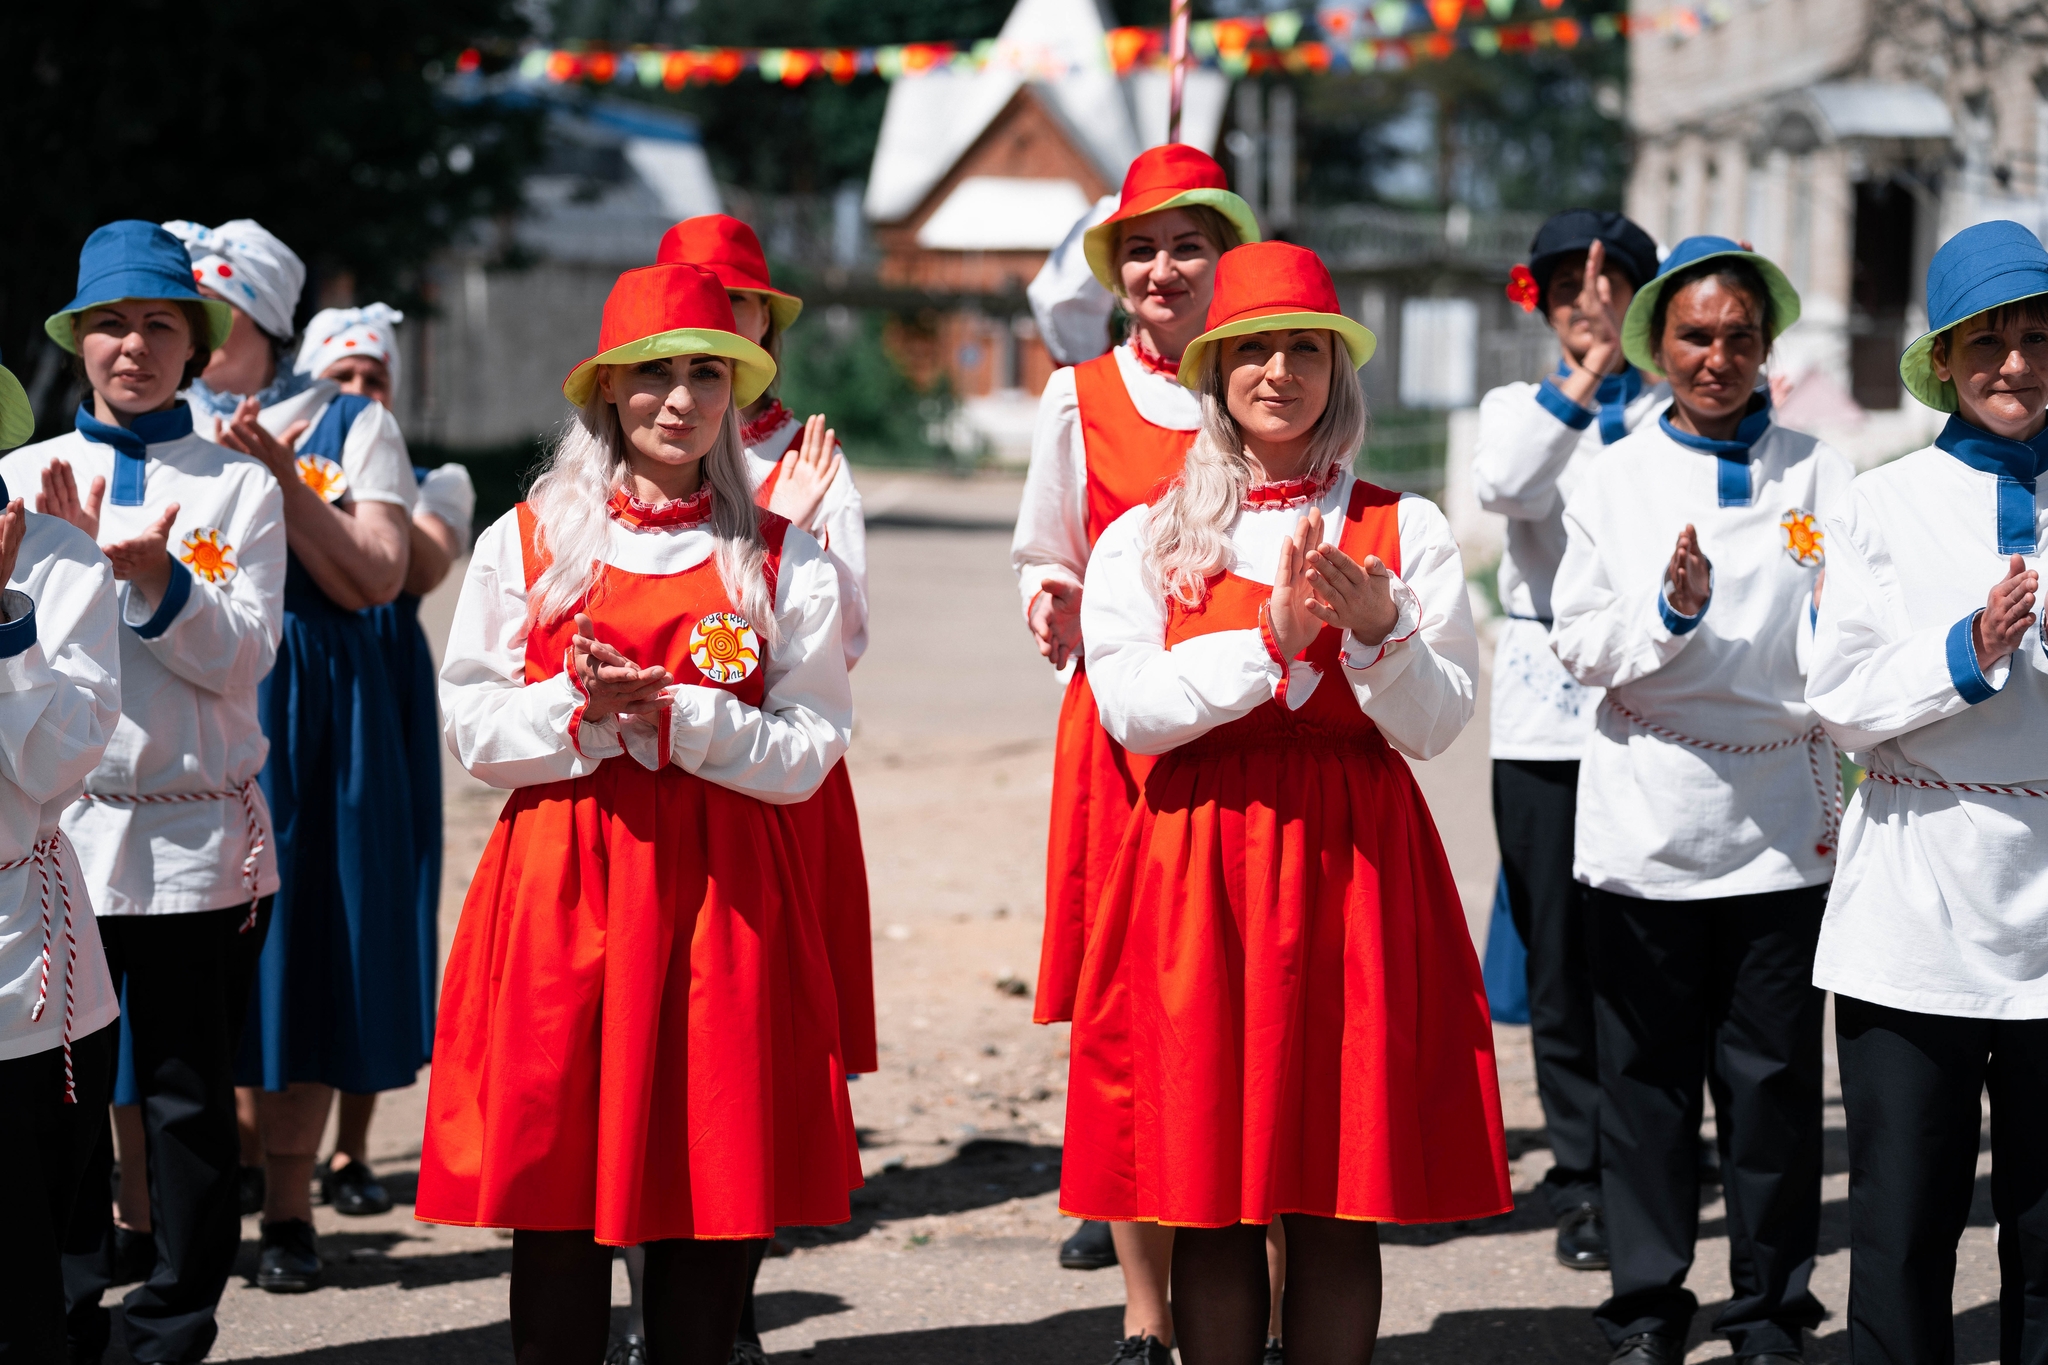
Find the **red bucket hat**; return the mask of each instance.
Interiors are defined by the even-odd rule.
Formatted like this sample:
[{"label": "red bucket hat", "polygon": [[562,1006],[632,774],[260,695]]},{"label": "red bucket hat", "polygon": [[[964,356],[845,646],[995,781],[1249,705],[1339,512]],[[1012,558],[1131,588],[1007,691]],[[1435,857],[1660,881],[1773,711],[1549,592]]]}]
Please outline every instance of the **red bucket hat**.
[{"label": "red bucket hat", "polygon": [[578,364],[563,381],[564,398],[580,408],[589,402],[596,385],[595,368],[601,364],[628,364],[675,356],[708,354],[726,357],[734,361],[733,399],[743,407],[765,392],[777,369],[768,352],[739,334],[724,283],[709,270],[689,264],[658,264],[626,271],[617,280],[604,306],[598,353]]},{"label": "red bucket hat", "polygon": [[804,307],[800,298],[774,288],[758,236],[746,223],[723,213],[698,216],[675,224],[661,237],[656,262],[692,264],[713,272],[727,289],[766,294],[771,316],[777,331],[787,331]]},{"label": "red bucket hat", "polygon": [[1221,339],[1262,331],[1288,329],[1328,329],[1342,336],[1354,368],[1362,368],[1376,351],[1376,335],[1341,312],[1332,277],[1315,252],[1286,242],[1266,242],[1241,247],[1223,254],[1216,268],[1214,292],[1207,317],[1207,329],[1184,349],[1179,375],[1182,385],[1199,390],[1208,348]]},{"label": "red bucket hat", "polygon": [[1148,149],[1132,162],[1124,180],[1119,208],[1104,221],[1083,233],[1084,255],[1095,277],[1114,294],[1118,280],[1112,257],[1119,223],[1142,216],[1188,205],[1206,205],[1222,213],[1237,230],[1241,244],[1260,242],[1261,236],[1256,218],[1246,201],[1228,190],[1224,170],[1212,157],[1186,144],[1169,144]]}]

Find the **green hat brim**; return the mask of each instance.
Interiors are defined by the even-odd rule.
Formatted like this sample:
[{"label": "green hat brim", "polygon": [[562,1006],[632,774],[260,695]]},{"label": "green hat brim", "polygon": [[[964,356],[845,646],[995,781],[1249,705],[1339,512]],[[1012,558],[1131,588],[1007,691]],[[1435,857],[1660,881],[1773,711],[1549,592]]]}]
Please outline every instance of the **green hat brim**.
[{"label": "green hat brim", "polygon": [[[62,349],[71,354],[77,354],[75,327],[78,315],[95,308],[128,301],[145,296],[129,296],[102,300],[52,314],[44,321],[45,334]],[[209,319],[209,350],[219,350],[224,346],[233,327],[234,312],[231,305],[222,300],[200,297],[164,300],[174,303],[198,302]]]},{"label": "green hat brim", "polygon": [[[1970,319],[1966,317],[1946,327],[1932,330],[1915,339],[1903,353],[1898,370],[1905,388],[1916,400],[1936,411],[1950,413],[1958,412],[1959,402],[1953,381],[1940,380],[1934,372],[1931,352],[1934,341],[1943,334],[1953,331]],[[2029,299],[2048,297],[2048,291],[2018,296],[1993,306],[2003,307]]]},{"label": "green hat brim", "polygon": [[0,451],[20,446],[33,437],[35,425],[33,409],[19,380],[6,367],[0,367]]},{"label": "green hat brim", "polygon": [[[1651,317],[1674,271],[1655,277],[1634,295],[1623,321],[1622,340],[1625,357],[1641,371],[1659,376],[1663,373],[1656,363],[1650,333]],[[1707,254],[1685,263],[1682,269],[1687,270],[1706,262],[1725,258],[1742,258],[1755,266],[1763,278],[1771,297],[1774,325],[1771,335],[1773,341],[1800,318],[1801,303],[1798,293],[1780,269],[1766,257],[1752,251],[1721,251]]]},{"label": "green hat brim", "polygon": [[649,360],[688,355],[718,355],[734,361],[733,398],[742,408],[766,392],[776,373],[776,363],[762,347],[734,333],[711,329],[683,328],[660,333],[612,348],[578,364],[564,381],[563,394],[568,401],[579,408],[587,404],[596,388],[596,368],[600,365],[634,364]]},{"label": "green hat brim", "polygon": [[1334,331],[1343,339],[1355,370],[1363,367],[1377,350],[1376,335],[1361,324],[1343,315],[1318,312],[1282,312],[1236,319],[1200,335],[1184,349],[1179,372],[1179,383],[1192,390],[1199,390],[1208,350],[1215,342],[1232,337],[1265,331],[1320,329]]},{"label": "green hat brim", "polygon": [[1138,218],[1190,205],[1206,206],[1220,212],[1238,232],[1240,245],[1256,243],[1262,240],[1258,222],[1248,203],[1231,191],[1209,188],[1194,188],[1180,191],[1156,204],[1134,207],[1130,213],[1121,211],[1083,233],[1084,256],[1097,281],[1113,294],[1119,294],[1117,276],[1112,258],[1119,227]]}]

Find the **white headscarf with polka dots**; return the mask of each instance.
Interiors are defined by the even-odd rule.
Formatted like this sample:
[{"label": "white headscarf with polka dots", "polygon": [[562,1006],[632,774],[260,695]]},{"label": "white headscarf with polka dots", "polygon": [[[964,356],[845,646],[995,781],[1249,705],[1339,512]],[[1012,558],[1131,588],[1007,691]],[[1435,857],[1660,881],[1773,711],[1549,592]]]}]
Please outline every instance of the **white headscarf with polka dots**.
[{"label": "white headscarf with polka dots", "polygon": [[404,314],[379,301],[362,307],[323,309],[308,322],[295,369],[316,378],[337,361],[349,356],[370,356],[382,361],[389,372],[394,395],[400,379],[400,357],[396,329]]},{"label": "white headscarf with polka dots", "polygon": [[186,245],[196,282],[249,315],[263,331],[281,343],[293,335],[292,319],[307,275],[305,264],[288,246],[252,219],[227,221],[215,229],[184,220],[165,222],[162,227]]}]

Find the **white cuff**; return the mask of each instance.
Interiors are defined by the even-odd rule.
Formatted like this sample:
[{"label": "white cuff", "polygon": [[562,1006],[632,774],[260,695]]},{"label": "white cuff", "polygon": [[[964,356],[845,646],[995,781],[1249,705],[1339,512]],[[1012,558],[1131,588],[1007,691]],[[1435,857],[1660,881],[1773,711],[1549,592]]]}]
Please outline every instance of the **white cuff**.
[{"label": "white cuff", "polygon": [[1392,593],[1398,612],[1396,621],[1382,641],[1374,646],[1362,645],[1348,630],[1344,633],[1340,657],[1345,668],[1357,672],[1363,672],[1378,665],[1393,652],[1407,644],[1419,633],[1421,612],[1419,597],[1405,581],[1396,575],[1392,581]]}]

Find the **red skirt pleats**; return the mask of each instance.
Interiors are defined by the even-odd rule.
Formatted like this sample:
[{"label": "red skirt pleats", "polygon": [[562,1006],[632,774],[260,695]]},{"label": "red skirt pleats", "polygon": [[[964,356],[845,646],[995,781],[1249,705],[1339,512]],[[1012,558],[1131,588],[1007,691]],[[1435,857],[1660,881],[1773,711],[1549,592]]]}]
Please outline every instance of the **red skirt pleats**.
[{"label": "red skirt pleats", "polygon": [[831,769],[818,792],[805,802],[787,808],[805,851],[837,999],[841,1056],[849,1073],[869,1073],[878,1069],[875,1017],[869,889],[858,812],[844,759]]},{"label": "red skirt pleats", "polygon": [[1200,1226],[1267,1221],[1284,1212],[1392,1222],[1462,1221],[1512,1208],[1492,1041],[1481,976],[1439,836],[1407,764],[1375,737],[1354,744],[1271,746],[1159,760],[1090,929],[1074,1017],[1061,1209],[1073,1216]]},{"label": "red skirt pleats", "polygon": [[670,1238],[767,1238],[776,1226],[844,1222],[861,1175],[838,1040],[838,1005],[799,838],[785,811],[667,766],[657,773],[619,757],[588,777],[516,791],[507,802],[471,885],[445,974],[416,1211],[422,1221],[544,1230],[594,1229],[598,1241],[619,1246]]}]

